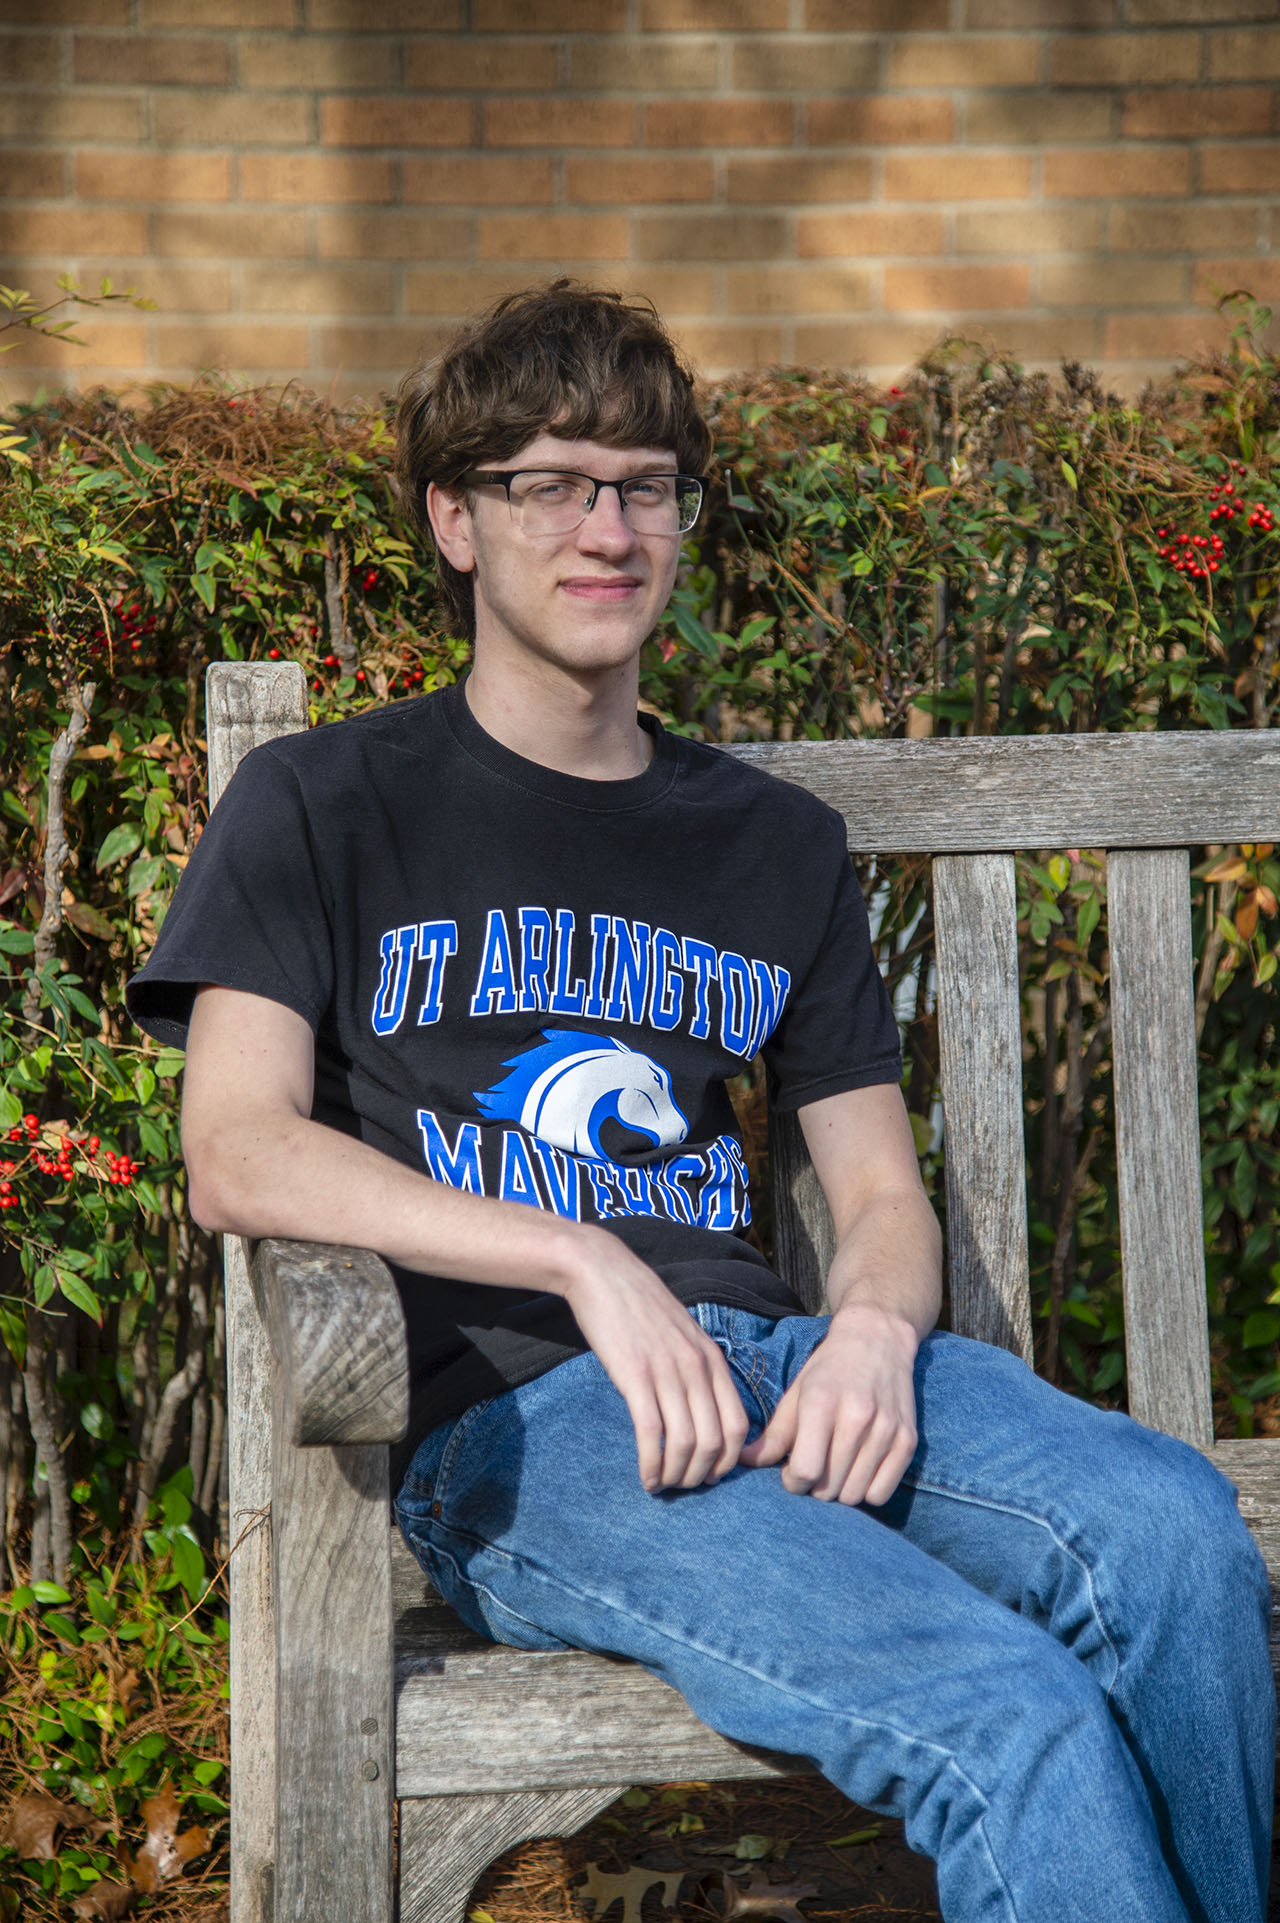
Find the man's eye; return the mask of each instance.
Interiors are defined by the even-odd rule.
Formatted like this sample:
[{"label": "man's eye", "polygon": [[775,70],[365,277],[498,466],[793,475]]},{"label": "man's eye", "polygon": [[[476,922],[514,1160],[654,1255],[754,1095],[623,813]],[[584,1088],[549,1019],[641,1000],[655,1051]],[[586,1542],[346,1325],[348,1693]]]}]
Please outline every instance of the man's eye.
[{"label": "man's eye", "polygon": [[640,477],[628,483],[626,490],[627,498],[638,503],[655,503],[670,499],[671,483],[660,477]]},{"label": "man's eye", "polygon": [[531,484],[526,491],[526,498],[549,504],[559,502],[572,497],[577,491],[570,481],[557,477],[549,477]]}]

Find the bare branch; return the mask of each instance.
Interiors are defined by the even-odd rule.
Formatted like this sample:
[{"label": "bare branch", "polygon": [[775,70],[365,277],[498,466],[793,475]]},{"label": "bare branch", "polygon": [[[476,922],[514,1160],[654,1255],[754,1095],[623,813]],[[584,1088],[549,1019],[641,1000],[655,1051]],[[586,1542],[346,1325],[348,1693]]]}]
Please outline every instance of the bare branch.
[{"label": "bare branch", "polygon": [[57,938],[63,923],[62,889],[63,876],[70,851],[66,837],[63,805],[66,774],[78,743],[89,725],[89,712],[96,690],[94,682],[82,684],[68,677],[72,711],[68,724],[57,737],[50,753],[45,852],[45,896],[41,918],[35,939],[33,964],[23,998],[23,1015],[29,1022],[37,1020],[40,1004],[39,973],[55,956]]}]

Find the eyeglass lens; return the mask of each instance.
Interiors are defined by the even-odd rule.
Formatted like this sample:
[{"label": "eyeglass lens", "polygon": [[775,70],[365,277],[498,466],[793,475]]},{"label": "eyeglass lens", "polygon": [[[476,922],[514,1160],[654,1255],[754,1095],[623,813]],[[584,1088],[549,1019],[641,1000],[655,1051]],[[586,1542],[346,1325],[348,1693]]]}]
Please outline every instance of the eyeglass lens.
[{"label": "eyeglass lens", "polygon": [[594,504],[599,488],[615,488],[628,523],[637,531],[670,535],[688,530],[696,520],[701,501],[701,486],[685,477],[662,474],[635,476],[620,482],[598,482],[587,476],[561,471],[528,471],[512,477],[508,496],[525,532],[564,532],[580,524]]}]

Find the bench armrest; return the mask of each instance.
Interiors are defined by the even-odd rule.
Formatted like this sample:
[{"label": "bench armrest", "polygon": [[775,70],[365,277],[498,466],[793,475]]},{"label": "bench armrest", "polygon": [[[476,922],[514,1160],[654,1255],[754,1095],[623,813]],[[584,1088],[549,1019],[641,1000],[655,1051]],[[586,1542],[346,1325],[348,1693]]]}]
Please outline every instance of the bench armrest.
[{"label": "bench armrest", "polygon": [[373,1252],[358,1248],[266,1239],[249,1248],[249,1267],[255,1299],[279,1369],[288,1432],[295,1445],[387,1444],[403,1438],[409,1413],[409,1367],[406,1329],[399,1298],[387,1265]]}]

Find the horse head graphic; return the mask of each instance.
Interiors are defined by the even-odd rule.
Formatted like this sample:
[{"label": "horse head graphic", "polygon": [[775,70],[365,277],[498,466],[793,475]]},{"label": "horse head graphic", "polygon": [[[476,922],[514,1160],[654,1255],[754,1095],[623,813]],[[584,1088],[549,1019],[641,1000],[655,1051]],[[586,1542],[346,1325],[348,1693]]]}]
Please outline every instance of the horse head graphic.
[{"label": "horse head graphic", "polygon": [[513,1120],[530,1133],[569,1153],[612,1160],[601,1134],[607,1123],[655,1148],[673,1147],[686,1139],[689,1123],[673,1099],[669,1073],[648,1057],[611,1038],[551,1029],[543,1031],[543,1042],[502,1064],[511,1072],[489,1090],[474,1092],[480,1112],[488,1118]]}]

